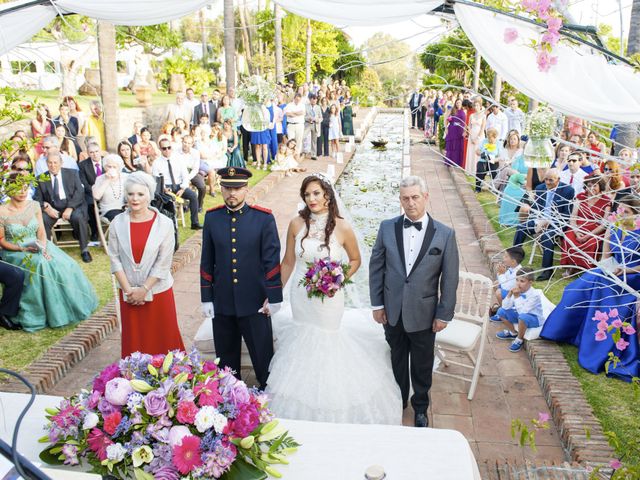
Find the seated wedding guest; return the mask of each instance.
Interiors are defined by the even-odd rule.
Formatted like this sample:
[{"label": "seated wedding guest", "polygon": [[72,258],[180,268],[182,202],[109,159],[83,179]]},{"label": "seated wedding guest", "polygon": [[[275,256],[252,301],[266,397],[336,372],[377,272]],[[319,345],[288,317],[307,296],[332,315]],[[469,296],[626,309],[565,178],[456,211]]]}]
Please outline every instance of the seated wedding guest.
[{"label": "seated wedding guest", "polygon": [[162,175],[164,179],[165,189],[189,202],[190,218],[192,230],[199,230],[203,227],[199,224],[198,215],[199,205],[196,193],[189,188],[190,178],[186,166],[181,162],[173,158],[172,148],[169,140],[165,138],[160,141],[161,156],[154,161],[152,168],[153,176],[156,177]]},{"label": "seated wedding guest", "polygon": [[139,156],[138,155],[128,140],[122,140],[118,145],[116,150],[123,162],[123,168],[126,173],[131,173],[140,170],[150,174],[151,172],[151,167],[147,161]]},{"label": "seated wedding guest", "polygon": [[[59,136],[57,132],[57,127],[62,126],[64,130],[64,136],[73,147],[73,149],[70,148],[68,153],[76,160],[81,150],[78,140],[78,135],[80,131],[80,121],[78,116],[71,115],[69,105],[64,102],[59,105],[59,117],[54,118],[53,122],[56,127],[56,136]],[[61,150],[66,151],[65,146],[61,142]]]},{"label": "seated wedding guest", "polygon": [[60,153],[58,137],[50,136],[43,139],[42,144],[42,154],[36,161],[34,169],[34,175],[39,176],[47,171],[47,159],[50,153],[55,153],[61,160],[62,164],[62,168],[78,171],[79,169],[78,164],[74,159],[63,153]]},{"label": "seated wedding guest", "polygon": [[80,180],[84,188],[85,196],[85,204],[87,208],[87,213],[90,230],[90,239],[93,243],[98,240],[98,228],[93,210],[93,197],[92,188],[99,176],[103,175],[103,168],[100,147],[96,142],[88,145],[87,151],[89,158],[80,162],[79,167]]},{"label": "seated wedding guest", "polygon": [[143,127],[140,131],[140,139],[135,145],[138,151],[141,158],[151,165],[160,154],[158,147],[155,141],[152,140],[151,133],[148,127]]},{"label": "seated wedding guest", "polygon": [[[98,138],[95,136],[86,136],[83,143],[84,149],[79,153],[78,158],[78,162],[85,160],[89,158],[88,151],[88,149],[89,145],[94,144],[98,144]],[[101,152],[101,154],[105,153],[107,152]]]},{"label": "seated wedding guest", "polygon": [[519,215],[522,205],[522,201],[525,196],[526,192],[524,188],[526,181],[526,174],[522,173],[515,173],[510,176],[507,184],[501,197],[499,215],[498,220],[500,225],[511,226],[520,224]]},{"label": "seated wedding guest", "polygon": [[508,182],[509,177],[516,173],[522,173],[526,174],[527,168],[524,161],[523,150],[521,146],[521,141],[519,133],[515,130],[511,130],[508,135],[505,141],[505,147],[500,150],[500,156],[499,161],[500,169],[494,181],[494,186],[500,193],[504,190]]},{"label": "seated wedding guest", "polygon": [[544,270],[538,277],[538,281],[548,280],[551,276],[555,244],[555,238],[562,235],[564,230],[568,227],[571,208],[575,193],[571,186],[560,183],[558,169],[548,169],[544,178],[544,183],[536,188],[535,192],[534,203],[529,214],[528,220],[518,226],[514,238],[513,246],[521,246],[527,236],[536,237],[542,248],[543,253],[542,266]]},{"label": "seated wedding guest", "polygon": [[584,170],[580,168],[581,164],[581,155],[577,152],[572,152],[567,159],[568,168],[564,170],[560,171],[560,182],[569,185],[573,187],[576,195],[584,191],[584,180],[588,175]]},{"label": "seated wedding guest", "polygon": [[496,314],[506,328],[502,331],[497,333],[496,338],[504,340],[513,340],[508,350],[514,353],[520,351],[523,345],[525,334],[528,328],[536,328],[542,326],[544,319],[541,290],[533,288],[534,276],[533,270],[528,267],[522,267],[516,276],[516,284],[507,294]]},{"label": "seated wedding guest", "polygon": [[[93,197],[98,203],[100,216],[110,221],[117,215],[121,213],[126,203],[126,197],[124,193],[124,183],[128,174],[123,173],[123,164],[122,160],[118,155],[112,154],[107,154],[103,160],[104,174],[98,177],[92,187],[92,193]],[[89,214],[93,216],[93,204],[92,202]]]},{"label": "seated wedding guest", "polygon": [[46,138],[54,133],[54,126],[48,106],[41,104],[36,107],[36,117],[31,122],[31,130],[33,137],[37,141],[34,145],[36,155],[41,155],[46,152],[42,149],[43,143],[43,139]]},{"label": "seated wedding guest", "polygon": [[588,175],[594,172],[600,172],[600,169],[596,162],[595,164],[592,157],[587,151],[580,151],[575,151],[581,155],[581,169],[585,171]]},{"label": "seated wedding guest", "polygon": [[516,284],[516,276],[521,268],[521,263],[525,256],[525,253],[522,247],[509,247],[504,251],[502,261],[497,267],[497,277],[498,285],[494,290],[494,294],[496,298],[496,302],[491,308],[491,321],[500,321],[496,314],[508,292],[514,288]]},{"label": "seated wedding guest", "polygon": [[597,134],[593,131],[590,131],[587,136],[586,144],[586,148],[592,151],[599,153],[606,153],[606,146],[603,142],[598,140]]},{"label": "seated wedding guest", "polygon": [[617,195],[617,192],[624,189],[625,185],[622,176],[621,170],[619,164],[613,160],[609,160],[604,163],[602,172],[607,184],[607,192],[613,196]]},{"label": "seated wedding guest", "polygon": [[[640,218],[640,199],[627,196],[619,200],[623,211],[616,224],[610,224],[605,235],[602,256],[605,269],[597,268],[589,271],[565,287],[561,301],[552,312],[545,323],[541,336],[550,340],[571,344],[578,347],[578,362],[585,369],[595,374],[603,372],[611,351],[619,357],[620,362],[609,364],[608,375],[629,381],[634,377],[640,377],[640,349],[637,335],[621,332],[627,348],[621,351],[616,348],[616,343],[605,329],[616,319],[630,323],[633,329],[638,330],[637,318],[638,306],[636,294],[640,287],[640,229],[638,225]],[[597,311],[608,317],[615,307],[617,317],[606,319],[607,326],[601,321],[593,321]]]},{"label": "seated wedding guest", "polygon": [[51,229],[61,218],[67,220],[72,226],[74,234],[79,242],[82,260],[86,263],[93,261],[88,249],[87,210],[84,197],[84,189],[78,175],[70,169],[62,168],[59,153],[49,153],[47,161],[49,179],[38,181],[34,199],[40,204],[43,213],[42,217],[47,238],[51,240]]},{"label": "seated wedding guest", "polygon": [[60,152],[64,154],[69,156],[77,162],[77,153],[75,147],[73,143],[66,135],[66,131],[64,125],[57,125],[54,132],[60,146]]},{"label": "seated wedding guest", "polygon": [[[556,148],[555,153],[555,158],[550,168],[556,168],[560,171],[566,170],[567,166],[567,160],[569,155],[572,151],[571,147],[565,144],[559,143]],[[582,160],[582,158],[579,159]]]},{"label": "seated wedding guest", "polygon": [[[21,328],[20,323],[15,323],[9,318],[18,316],[21,297],[24,285],[24,272],[19,266],[13,265],[4,259],[0,249],[0,284],[2,284],[2,295],[0,299],[0,328],[11,330],[17,330]],[[20,165],[24,163],[24,160],[18,162],[14,161],[11,169],[15,169],[16,162]],[[4,229],[3,219],[0,216],[0,228]],[[13,174],[23,174],[14,170]],[[0,238],[5,237],[6,231],[4,235],[0,235]],[[8,209],[10,204],[4,206]],[[0,246],[4,247],[0,241]]]},{"label": "seated wedding guest", "polygon": [[199,212],[203,208],[206,191],[205,178],[200,169],[200,162],[201,164],[200,153],[193,146],[194,141],[192,135],[184,135],[181,140],[181,144],[179,148],[174,150],[173,154],[177,160],[186,166],[188,172],[191,185],[195,186],[198,192],[198,198]]},{"label": "seated wedding guest", "polygon": [[616,206],[622,197],[628,195],[633,197],[640,198],[640,163],[632,165],[630,169],[628,170],[629,174],[629,187],[621,190],[617,192],[615,199]]},{"label": "seated wedding guest", "polygon": [[[16,266],[21,266],[27,263],[32,267],[24,270],[24,289],[20,300],[20,307],[10,319],[12,323],[20,326],[29,333],[47,327],[60,327],[79,322],[87,318],[98,307],[98,301],[93,288],[77,263],[51,242],[47,241],[42,213],[38,203],[27,198],[28,185],[18,180],[19,173],[11,173],[9,177],[9,184],[16,188],[8,188],[10,200],[7,204],[0,206],[0,246],[3,251],[3,261]],[[50,161],[58,161],[51,156]],[[71,177],[78,178],[72,172]]]},{"label": "seated wedding guest", "polygon": [[586,269],[592,268],[597,255],[600,250],[602,240],[601,236],[606,230],[606,220],[611,210],[611,199],[604,192],[607,183],[601,176],[591,175],[585,179],[585,191],[577,195],[573,207],[570,223],[570,227],[565,233],[565,237],[562,244],[562,255],[560,264],[569,267],[563,271],[563,277],[568,277],[574,274],[574,267]]},{"label": "seated wedding guest", "polygon": [[122,358],[138,351],[150,354],[162,354],[175,349],[184,350],[177,322],[175,301],[172,288],[173,282],[171,268],[175,242],[174,237],[174,227],[172,221],[149,204],[156,190],[156,182],[151,176],[143,172],[134,172],[128,176],[124,186],[128,207],[124,213],[115,217],[111,224],[108,245],[112,273],[116,278],[120,290],[119,297],[122,324],[121,351]]},{"label": "seated wedding guest", "polygon": [[[14,158],[11,164],[11,171],[26,176],[30,175],[32,171],[32,166],[29,157],[24,153],[18,153]],[[33,195],[35,194],[35,187],[29,183],[27,196],[29,200],[33,199]]]},{"label": "seated wedding guest", "polygon": [[141,130],[144,125],[139,121],[135,121],[133,124],[133,135],[128,138],[129,143],[131,144],[134,149],[136,154],[139,155],[139,146],[136,145],[141,141]]}]

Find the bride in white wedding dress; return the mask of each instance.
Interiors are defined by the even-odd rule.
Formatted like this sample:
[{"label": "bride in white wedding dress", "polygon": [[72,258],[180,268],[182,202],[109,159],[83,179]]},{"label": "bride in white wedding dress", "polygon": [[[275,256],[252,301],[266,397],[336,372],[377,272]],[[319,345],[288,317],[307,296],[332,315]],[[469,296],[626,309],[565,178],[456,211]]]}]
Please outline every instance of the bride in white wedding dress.
[{"label": "bride in white wedding dress", "polygon": [[350,264],[350,277],[356,272],[361,262],[359,248],[352,227],[339,214],[334,190],[328,180],[320,176],[308,176],[302,183],[301,194],[306,206],[290,223],[287,234],[286,250],[281,269],[283,285],[291,281],[290,308],[284,308],[272,317],[276,351],[271,363],[267,389],[272,410],[278,417],[295,419],[341,423],[402,424],[402,400],[391,369],[390,354],[382,329],[372,321],[369,310],[345,309],[345,297],[342,289],[332,298],[308,298],[306,291],[299,283],[307,269],[307,263],[319,258],[330,257]]}]

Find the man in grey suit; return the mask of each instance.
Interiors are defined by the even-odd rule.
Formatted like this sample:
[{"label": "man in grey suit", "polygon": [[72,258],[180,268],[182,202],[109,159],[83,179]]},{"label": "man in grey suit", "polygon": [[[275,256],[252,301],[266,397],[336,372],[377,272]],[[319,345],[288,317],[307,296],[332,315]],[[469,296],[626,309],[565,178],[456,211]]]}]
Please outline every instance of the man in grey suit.
[{"label": "man in grey suit", "polygon": [[[407,406],[410,387],[410,377],[414,392],[411,401],[415,414],[415,427],[428,427],[427,413],[434,360],[434,345],[436,333],[447,326],[454,314],[458,281],[459,261],[454,230],[430,217],[426,212],[428,194],[424,181],[416,176],[409,176],[402,180],[400,187],[400,201],[405,214],[382,222],[372,251],[369,270],[370,282],[370,296],[374,320],[384,326],[385,337],[391,349],[392,368],[403,398],[403,408]],[[409,372],[409,359],[412,367]]]}]

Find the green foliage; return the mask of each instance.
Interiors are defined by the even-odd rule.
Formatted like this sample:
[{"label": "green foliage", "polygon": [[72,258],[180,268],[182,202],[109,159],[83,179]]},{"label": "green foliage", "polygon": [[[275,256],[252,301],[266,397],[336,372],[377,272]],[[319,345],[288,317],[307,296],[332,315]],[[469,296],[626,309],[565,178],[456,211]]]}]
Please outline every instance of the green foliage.
[{"label": "green foliage", "polygon": [[[222,16],[215,19],[205,19],[205,32],[209,58],[216,57],[223,52],[223,38],[224,32]],[[183,41],[202,43],[200,19],[195,15],[191,15],[183,19],[180,25],[180,31]]]},{"label": "green foliage", "polygon": [[355,50],[349,41],[348,37],[342,31],[338,31],[337,38],[337,46],[339,55],[334,62],[334,67],[336,71],[334,78],[346,81],[347,85],[354,85],[362,76],[365,70],[366,65],[365,60],[361,53]]},{"label": "green foliage", "polygon": [[359,80],[350,86],[351,94],[354,99],[362,106],[374,106],[381,103],[383,93],[381,83],[377,74],[373,69],[366,67],[368,68],[364,68]]},{"label": "green foliage", "polygon": [[[620,37],[613,34],[612,26],[607,24],[602,23],[597,26],[597,33],[607,49],[616,54],[620,54]],[[626,52],[627,43],[625,40],[623,47],[623,52]]]},{"label": "green foliage", "polygon": [[204,69],[200,63],[194,59],[192,53],[186,50],[183,50],[174,56],[166,58],[161,62],[160,66],[162,73],[161,81],[163,88],[167,88],[171,74],[184,74],[186,85],[197,91],[206,90],[214,80],[214,75],[211,71]]},{"label": "green foliage", "polygon": [[116,26],[116,44],[120,48],[130,45],[138,44],[144,48],[144,52],[150,54],[159,55],[173,48],[177,48],[181,45],[182,39],[180,32],[172,29],[168,23],[145,26]]},{"label": "green foliage", "polygon": [[35,41],[43,41],[47,42],[56,41],[66,41],[74,43],[81,42],[90,37],[95,36],[96,32],[96,24],[95,20],[79,15],[70,15],[62,17],[58,16],[32,38]]},{"label": "green foliage", "polygon": [[414,66],[414,56],[409,45],[402,41],[398,41],[388,34],[380,32],[377,32],[365,42],[364,47],[369,66],[377,73],[385,91],[391,94],[395,94],[406,90],[414,86],[417,77],[413,70]]}]

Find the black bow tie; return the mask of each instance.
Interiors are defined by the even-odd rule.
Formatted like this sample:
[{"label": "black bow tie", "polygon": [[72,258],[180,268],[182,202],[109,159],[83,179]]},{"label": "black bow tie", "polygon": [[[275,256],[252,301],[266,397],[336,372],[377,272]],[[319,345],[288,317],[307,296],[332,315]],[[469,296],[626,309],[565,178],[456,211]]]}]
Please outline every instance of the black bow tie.
[{"label": "black bow tie", "polygon": [[405,218],[403,224],[404,228],[409,228],[413,226],[414,227],[419,231],[422,229],[422,223],[421,221],[413,222],[407,218]]}]

